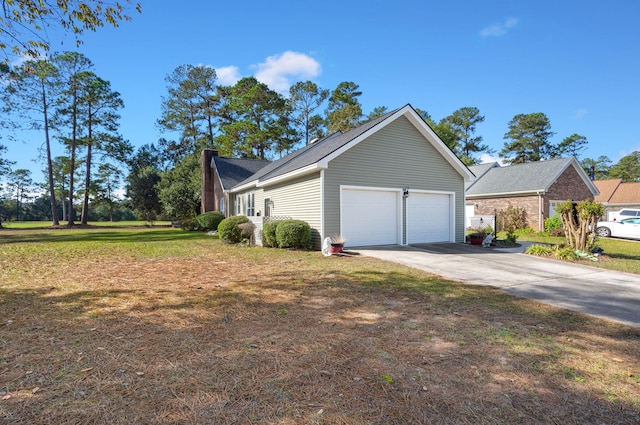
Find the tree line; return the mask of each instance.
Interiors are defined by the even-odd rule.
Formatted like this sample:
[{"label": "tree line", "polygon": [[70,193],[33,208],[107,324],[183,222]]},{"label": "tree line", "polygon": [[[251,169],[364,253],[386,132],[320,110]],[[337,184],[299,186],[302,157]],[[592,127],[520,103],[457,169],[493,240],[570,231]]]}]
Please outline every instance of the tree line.
[{"label": "tree line", "polygon": [[[2,109],[6,117],[2,126],[11,130],[12,138],[29,130],[38,132],[42,138],[42,154],[47,181],[45,187],[50,204],[51,218],[54,225],[59,225],[58,204],[62,206],[63,219],[72,227],[76,220],[74,204],[76,193],[82,194],[80,223],[88,224],[90,198],[112,202],[119,171],[118,163],[124,162],[132,153],[133,147],[118,134],[120,111],[124,106],[120,94],[111,88],[110,82],[103,79],[94,72],[92,62],[83,55],[75,52],[54,53],[50,58],[29,60],[12,69],[5,67],[2,76]],[[52,158],[52,146],[55,139],[65,148],[66,156]],[[14,181],[19,176],[30,177],[28,170],[16,170],[8,173]],[[4,158],[4,173],[9,172],[10,162]]]},{"label": "tree line", "polygon": [[[136,150],[118,134],[119,112],[124,106],[118,92],[93,72],[90,60],[76,52],[53,54],[49,59],[28,61],[18,69],[4,68],[4,105],[11,118],[6,122],[18,130],[25,128],[40,130],[43,138],[47,194],[54,224],[58,223],[58,208],[69,225],[74,225],[74,197],[82,196],[81,223],[87,223],[92,206],[107,205],[113,210],[118,204],[114,194],[121,181],[125,182],[128,204],[142,219],[151,220],[159,217],[188,218],[197,215],[200,205],[200,173],[199,154],[203,148],[216,148],[222,156],[249,158],[275,159],[328,134],[348,131],[366,121],[390,112],[386,106],[378,106],[366,115],[359,100],[362,92],[357,84],[349,81],[340,82],[334,90],[323,89],[311,81],[294,83],[286,96],[274,91],[253,77],[243,78],[233,85],[218,85],[215,69],[205,66],[181,65],[166,76],[166,93],[161,99],[161,114],[155,123],[165,136],[155,143],[147,143]],[[503,148],[498,154],[505,162],[514,164],[566,156],[580,157],[588,142],[585,136],[573,133],[554,146],[550,121],[544,113],[517,114],[508,124]],[[452,151],[467,165],[478,163],[480,153],[496,153],[484,144],[477,127],[486,119],[476,107],[463,107],[436,122],[425,109],[415,110]],[[586,171],[596,179],[620,177],[628,181],[640,179],[639,156],[637,152],[614,164],[606,157],[581,160]],[[9,173],[9,198],[19,213],[25,191],[20,191],[18,181],[27,177],[24,170],[11,171],[9,161],[0,157],[0,173]],[[51,159],[52,137],[65,147],[67,155]],[[127,166],[127,175],[121,172],[121,166]]]}]

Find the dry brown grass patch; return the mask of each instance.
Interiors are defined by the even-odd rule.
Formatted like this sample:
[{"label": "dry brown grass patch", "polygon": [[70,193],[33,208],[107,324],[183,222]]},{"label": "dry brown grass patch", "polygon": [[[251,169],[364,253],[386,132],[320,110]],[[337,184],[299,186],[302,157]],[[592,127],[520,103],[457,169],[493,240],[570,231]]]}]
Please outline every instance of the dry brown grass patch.
[{"label": "dry brown grass patch", "polygon": [[215,240],[194,240],[191,255],[136,256],[122,247],[75,255],[58,262],[41,259],[29,265],[1,256],[0,287],[0,423],[183,424],[406,424],[410,423],[459,424],[533,423],[632,424],[640,422],[640,331],[632,328],[511,297],[492,289],[458,285],[403,267],[359,257],[323,258],[322,254],[224,246]]}]

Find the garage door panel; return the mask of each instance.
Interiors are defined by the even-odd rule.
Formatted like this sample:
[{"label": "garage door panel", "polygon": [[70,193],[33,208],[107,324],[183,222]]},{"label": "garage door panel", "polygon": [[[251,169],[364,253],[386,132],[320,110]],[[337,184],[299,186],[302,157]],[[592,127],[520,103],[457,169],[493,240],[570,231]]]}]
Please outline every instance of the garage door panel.
[{"label": "garage door panel", "polygon": [[451,195],[443,194],[411,193],[407,201],[407,243],[414,243],[447,242],[451,240]]},{"label": "garage door panel", "polygon": [[399,220],[398,209],[398,194],[394,191],[354,189],[344,189],[342,195],[341,220],[342,234],[347,239],[346,246],[365,246],[395,244],[399,243],[398,238],[398,224]]}]

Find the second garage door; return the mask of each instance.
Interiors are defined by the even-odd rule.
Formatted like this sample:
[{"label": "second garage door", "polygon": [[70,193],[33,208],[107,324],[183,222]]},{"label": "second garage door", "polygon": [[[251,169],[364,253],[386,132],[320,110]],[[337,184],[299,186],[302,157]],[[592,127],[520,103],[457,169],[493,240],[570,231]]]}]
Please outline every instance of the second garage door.
[{"label": "second garage door", "polygon": [[418,243],[445,242],[452,242],[452,225],[451,202],[452,196],[449,194],[442,194],[411,192],[407,201],[407,244]]},{"label": "second garage door", "polygon": [[400,244],[399,233],[400,201],[400,191],[394,190],[343,188],[341,202],[341,222],[342,234],[347,240],[346,245],[350,247],[379,245]]}]

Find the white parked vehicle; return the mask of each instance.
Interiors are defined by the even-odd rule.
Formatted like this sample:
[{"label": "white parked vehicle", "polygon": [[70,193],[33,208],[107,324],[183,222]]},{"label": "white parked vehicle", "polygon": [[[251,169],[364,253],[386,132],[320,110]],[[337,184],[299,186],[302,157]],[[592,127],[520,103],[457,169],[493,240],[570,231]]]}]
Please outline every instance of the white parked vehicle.
[{"label": "white parked vehicle", "polygon": [[617,211],[612,211],[608,212],[607,219],[609,221],[619,221],[627,218],[640,217],[640,209],[625,208]]},{"label": "white parked vehicle", "polygon": [[605,237],[617,237],[635,239],[640,240],[640,217],[635,218],[628,218],[617,221],[598,222],[596,228],[595,232],[598,236]]}]

